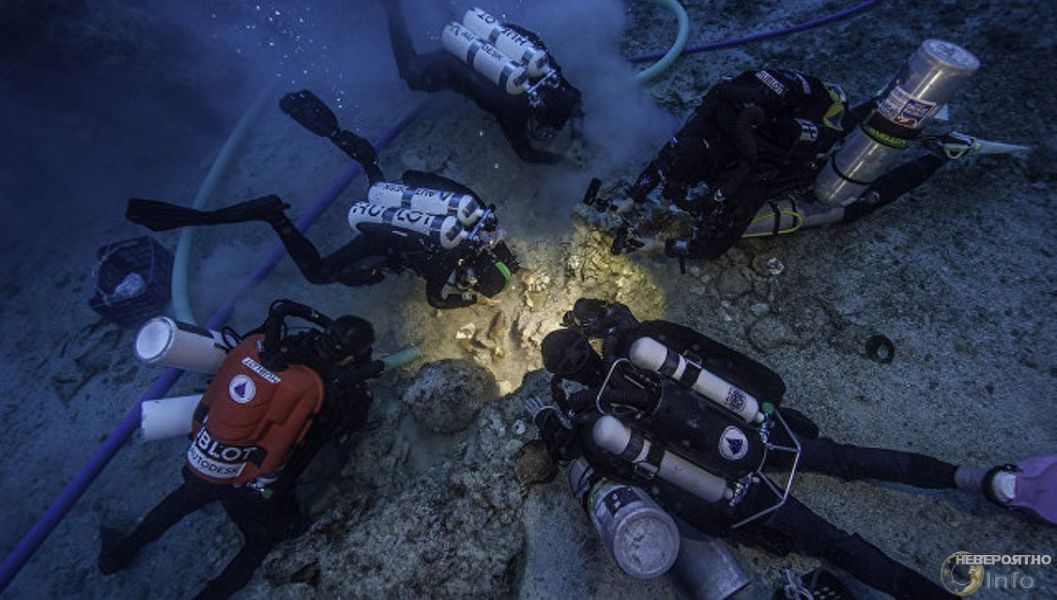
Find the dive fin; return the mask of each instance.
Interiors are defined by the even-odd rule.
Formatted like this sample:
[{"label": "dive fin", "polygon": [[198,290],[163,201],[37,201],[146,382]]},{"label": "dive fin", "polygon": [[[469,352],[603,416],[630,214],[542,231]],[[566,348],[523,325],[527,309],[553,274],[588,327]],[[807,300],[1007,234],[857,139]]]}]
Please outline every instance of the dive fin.
[{"label": "dive fin", "polygon": [[258,221],[275,222],[283,219],[284,209],[290,206],[274,195],[270,195],[211,211],[201,211],[155,200],[134,198],[129,200],[126,211],[126,219],[155,231],[164,231],[185,226],[200,225],[209,225]]},{"label": "dive fin", "polygon": [[1057,455],[1051,455],[1030,458],[1022,461],[1017,464],[1019,470],[1015,472],[1015,491],[1014,498],[1006,506],[1028,512],[1052,524],[1057,525]]},{"label": "dive fin", "polygon": [[481,200],[479,195],[469,188],[446,177],[437,174],[415,170],[407,170],[402,177],[402,181],[405,185],[416,188],[421,187],[470,195],[479,200]]},{"label": "dive fin", "polygon": [[287,94],[279,101],[280,109],[309,131],[321,137],[331,137],[338,131],[338,122],[335,114],[324,102],[309,90],[303,90]]},{"label": "dive fin", "polygon": [[125,216],[129,221],[142,225],[154,231],[165,231],[189,225],[203,224],[205,215],[203,212],[173,204],[154,200],[133,198],[128,201]]}]

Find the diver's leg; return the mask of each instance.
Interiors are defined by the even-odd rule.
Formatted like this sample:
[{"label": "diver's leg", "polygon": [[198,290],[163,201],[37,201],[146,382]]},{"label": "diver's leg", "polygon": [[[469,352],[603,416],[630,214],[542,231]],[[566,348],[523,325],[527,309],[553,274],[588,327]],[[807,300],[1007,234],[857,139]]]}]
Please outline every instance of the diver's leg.
[{"label": "diver's leg", "polygon": [[794,551],[824,559],[843,569],[867,585],[900,599],[925,600],[957,597],[948,593],[928,578],[892,559],[857,534],[851,534],[836,527],[812,511],[793,497],[789,497],[786,502],[761,528],[765,530],[776,531],[792,539]]},{"label": "diver's leg", "polygon": [[229,489],[221,499],[225,511],[243,534],[244,542],[240,550],[219,575],[212,579],[196,598],[213,599],[227,598],[246,585],[269,552],[288,529],[291,516],[280,503],[286,495],[280,494],[269,499],[249,496],[255,492],[244,489]]},{"label": "diver's leg", "polygon": [[800,464],[802,469],[836,476],[846,480],[869,479],[902,483],[922,488],[943,489],[952,489],[956,487],[955,478],[956,466],[922,454],[884,449],[863,447],[838,443],[828,438],[823,437],[816,439],[800,438],[802,449]]},{"label": "diver's leg", "polygon": [[216,498],[207,487],[209,484],[191,479],[193,475],[184,474],[185,482],[164,498],[144,519],[129,536],[115,540],[105,540],[98,561],[99,569],[106,575],[123,569],[129,565],[142,547],[158,539],[170,528],[189,514],[198,510]]},{"label": "diver's leg", "polygon": [[436,91],[447,89],[447,65],[443,50],[436,51],[421,55],[416,52],[399,0],[383,0],[386,13],[392,49],[400,77],[414,91]]},{"label": "diver's leg", "polygon": [[927,181],[933,174],[947,162],[946,158],[930,153],[900,166],[882,176],[867,190],[862,197],[844,208],[843,222],[848,223],[867,215],[893,202],[903,195]]}]

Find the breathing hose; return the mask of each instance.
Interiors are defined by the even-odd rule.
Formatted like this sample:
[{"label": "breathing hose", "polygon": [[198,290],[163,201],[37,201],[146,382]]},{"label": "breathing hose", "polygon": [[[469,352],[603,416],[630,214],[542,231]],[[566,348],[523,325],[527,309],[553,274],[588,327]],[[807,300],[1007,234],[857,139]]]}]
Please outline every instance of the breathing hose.
[{"label": "breathing hose", "polygon": [[[251,126],[263,112],[272,96],[275,83],[270,83],[264,87],[240,118],[215,159],[192,204],[192,209],[201,210],[208,200],[229,163],[247,135]],[[171,297],[174,315],[177,320],[187,323],[197,324],[190,300],[188,280],[190,253],[193,242],[195,227],[182,228],[174,256],[171,280]]]},{"label": "breathing hose", "polygon": [[678,31],[675,41],[666,53],[658,54],[659,60],[652,65],[636,74],[635,78],[641,82],[647,82],[657,77],[670,67],[683,51],[688,39],[689,29],[689,20],[685,10],[677,0],[651,0],[653,3],[668,9],[676,15],[678,22]]}]

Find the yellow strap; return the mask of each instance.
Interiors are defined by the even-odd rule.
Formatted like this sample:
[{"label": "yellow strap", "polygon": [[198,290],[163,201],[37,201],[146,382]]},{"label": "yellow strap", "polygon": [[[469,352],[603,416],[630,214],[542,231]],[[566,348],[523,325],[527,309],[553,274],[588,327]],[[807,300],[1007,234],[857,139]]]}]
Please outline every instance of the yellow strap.
[{"label": "yellow strap", "polygon": [[[778,231],[778,235],[782,235],[792,233],[800,229],[804,222],[803,216],[797,211],[783,210],[779,212],[779,220],[783,216],[788,216],[793,218],[795,223],[792,227]],[[759,232],[757,233],[745,233],[740,237],[745,238],[768,237],[773,235],[769,232]],[[749,227],[763,219],[771,219],[775,218],[773,214],[757,216],[750,222]]]}]

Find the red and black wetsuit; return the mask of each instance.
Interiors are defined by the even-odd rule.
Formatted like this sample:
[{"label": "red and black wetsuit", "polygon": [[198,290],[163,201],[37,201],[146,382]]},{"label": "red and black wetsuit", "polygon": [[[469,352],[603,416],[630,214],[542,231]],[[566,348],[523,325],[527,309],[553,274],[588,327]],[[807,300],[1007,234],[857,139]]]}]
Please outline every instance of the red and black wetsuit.
[{"label": "red and black wetsuit", "polygon": [[166,496],[144,519],[132,533],[104,550],[118,568],[128,563],[141,547],[161,537],[167,530],[188,515],[213,502],[219,502],[246,539],[240,551],[198,596],[202,598],[226,598],[243,587],[275,544],[296,534],[303,523],[292,490],[296,480],[324,443],[343,430],[359,428],[365,422],[372,395],[363,380],[357,377],[348,377],[344,371],[355,367],[325,368],[319,365],[292,364],[281,370],[271,370],[263,366],[259,351],[263,335],[252,335],[230,351],[195,412],[191,444],[183,471],[183,484]]}]

